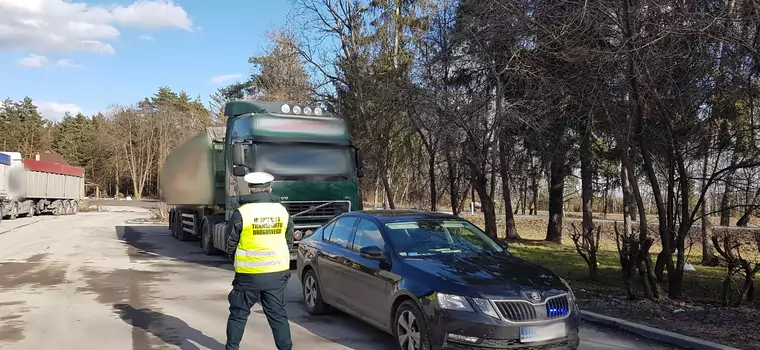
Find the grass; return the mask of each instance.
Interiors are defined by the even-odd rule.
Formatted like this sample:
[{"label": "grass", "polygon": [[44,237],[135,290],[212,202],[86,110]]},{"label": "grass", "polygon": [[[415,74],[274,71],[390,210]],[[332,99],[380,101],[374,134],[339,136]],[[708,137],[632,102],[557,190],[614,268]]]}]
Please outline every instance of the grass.
[{"label": "grass", "polygon": [[[613,230],[610,223],[603,223],[602,235],[600,250],[597,254],[598,261],[597,278],[592,281],[589,276],[588,268],[585,262],[576,251],[569,237],[573,229],[571,225],[573,223],[580,229],[580,222],[563,222],[563,245],[544,241],[547,224],[547,219],[516,218],[516,226],[521,239],[510,244],[510,250],[513,254],[543,266],[549,269],[572,284],[574,288],[579,290],[579,294],[591,298],[599,296],[624,296],[625,292]],[[683,295],[686,300],[714,303],[719,301],[722,281],[725,275],[725,267],[707,267],[699,265],[701,258],[701,246],[695,241],[687,255],[687,261],[695,266],[696,271],[685,271]],[[484,226],[483,218],[478,216],[462,215],[467,219],[480,227]],[[658,244],[651,249],[653,262],[661,249]],[[503,235],[503,219],[498,222],[500,235]],[[638,276],[634,276],[634,285],[640,292]],[[664,282],[662,290],[667,291],[668,285]]]}]

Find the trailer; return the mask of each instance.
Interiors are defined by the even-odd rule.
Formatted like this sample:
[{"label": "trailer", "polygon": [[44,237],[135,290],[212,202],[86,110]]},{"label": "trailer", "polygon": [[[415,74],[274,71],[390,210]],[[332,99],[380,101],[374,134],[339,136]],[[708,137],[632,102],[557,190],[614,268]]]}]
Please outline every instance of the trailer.
[{"label": "trailer", "polygon": [[295,259],[295,251],[300,239],[335,216],[344,212],[363,209],[357,180],[363,176],[361,153],[352,145],[344,119],[312,106],[244,101],[236,101],[225,104],[224,112],[227,117],[227,126],[207,128],[186,141],[166,157],[160,176],[163,199],[171,206],[169,217],[172,236],[182,241],[199,239],[201,248],[208,255],[219,254],[225,250],[227,221],[238,207],[248,202],[250,195],[247,185],[242,178],[247,172],[266,171],[275,176],[272,186],[272,193],[279,197],[293,218],[295,226],[291,260]]},{"label": "trailer", "polygon": [[45,162],[33,159],[21,159],[12,157],[12,152],[0,152],[0,174],[1,180],[0,194],[2,217],[12,220],[22,216],[31,217],[39,214],[72,215],[77,213],[79,202],[84,196],[84,168],[55,163]]}]

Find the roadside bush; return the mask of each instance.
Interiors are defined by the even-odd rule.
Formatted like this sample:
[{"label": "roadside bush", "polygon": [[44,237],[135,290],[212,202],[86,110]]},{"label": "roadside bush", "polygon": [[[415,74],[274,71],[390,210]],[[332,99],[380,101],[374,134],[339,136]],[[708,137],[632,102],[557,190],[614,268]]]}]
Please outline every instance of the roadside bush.
[{"label": "roadside bush", "polygon": [[717,230],[713,232],[712,241],[714,246],[726,268],[726,273],[722,284],[721,301],[724,306],[740,306],[745,299],[750,303],[754,301],[754,278],[760,270],[760,231],[754,230],[732,229],[734,230]]},{"label": "roadside bush", "polygon": [[158,204],[156,208],[150,210],[153,214],[153,218],[155,221],[162,222],[169,222],[169,212],[170,208],[169,207],[166,203],[160,202]]}]

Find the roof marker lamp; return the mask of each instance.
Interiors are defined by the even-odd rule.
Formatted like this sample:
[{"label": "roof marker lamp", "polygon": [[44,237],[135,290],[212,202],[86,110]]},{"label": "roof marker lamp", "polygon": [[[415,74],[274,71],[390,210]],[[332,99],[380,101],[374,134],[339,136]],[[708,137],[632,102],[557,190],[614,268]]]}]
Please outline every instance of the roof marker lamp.
[{"label": "roof marker lamp", "polygon": [[292,109],[293,113],[296,114],[301,114],[301,107],[299,106],[293,106]]},{"label": "roof marker lamp", "polygon": [[441,308],[449,310],[463,311],[474,312],[474,311],[470,304],[465,297],[441,293],[436,293],[436,298],[438,303]]},{"label": "roof marker lamp", "polygon": [[287,104],[283,104],[281,107],[282,114],[283,113],[290,113],[291,109],[289,105]]},{"label": "roof marker lamp", "polygon": [[314,114],[317,116],[321,116],[323,114],[323,110],[319,107],[315,107],[314,110]]},{"label": "roof marker lamp", "polygon": [[312,109],[309,107],[307,106],[303,108],[303,113],[306,115],[311,115],[312,113]]}]

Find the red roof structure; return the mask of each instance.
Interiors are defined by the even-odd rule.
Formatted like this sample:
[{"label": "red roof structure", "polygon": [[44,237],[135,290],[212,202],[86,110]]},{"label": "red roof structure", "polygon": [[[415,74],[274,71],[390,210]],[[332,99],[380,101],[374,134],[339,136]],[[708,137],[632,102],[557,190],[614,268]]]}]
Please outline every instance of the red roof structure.
[{"label": "red roof structure", "polygon": [[39,153],[39,161],[51,163],[56,163],[66,165],[71,165],[70,163],[65,160],[62,156],[53,150],[46,150],[44,151]]},{"label": "red roof structure", "polygon": [[66,165],[57,163],[45,162],[32,159],[22,159],[25,168],[29,171],[34,171],[74,176],[79,177],[84,177],[84,170],[83,168]]}]

